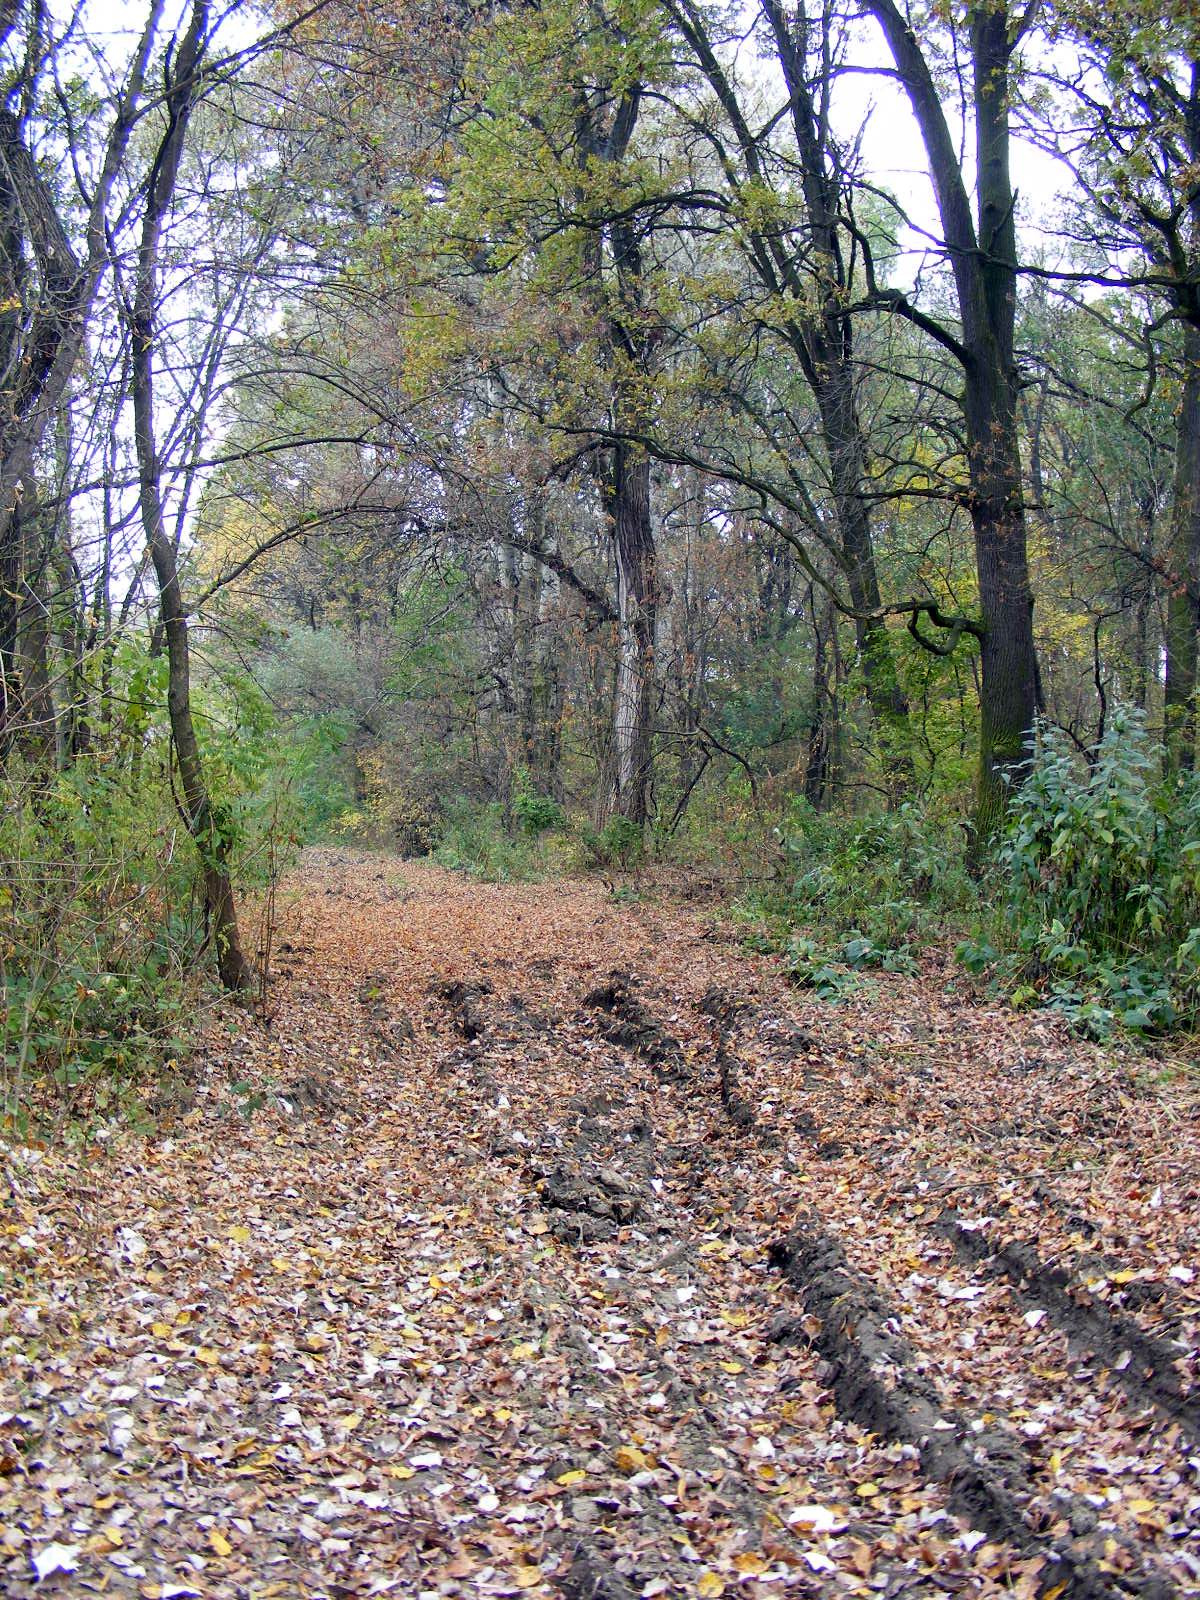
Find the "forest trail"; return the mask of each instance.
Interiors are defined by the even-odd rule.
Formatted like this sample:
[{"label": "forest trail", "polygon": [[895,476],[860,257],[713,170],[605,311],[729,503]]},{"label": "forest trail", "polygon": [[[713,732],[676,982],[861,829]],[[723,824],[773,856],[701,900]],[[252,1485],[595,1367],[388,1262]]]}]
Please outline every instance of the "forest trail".
[{"label": "forest trail", "polygon": [[271,1026],[226,1009],[208,1030],[192,1084],[149,1135],[117,1134],[100,1150],[7,1151],[0,1351],[0,1585],[6,1594],[253,1597],[566,1595],[571,1600],[734,1595],[1168,1595],[1200,1592],[1200,1288],[1196,1078],[1074,1040],[1046,1017],[983,1009],[947,993],[944,973],[882,978],[836,1007],[789,988],[776,959],[743,951],[734,927],[678,900],[619,904],[596,882],[481,887],[433,867],[320,851],[281,890]]}]

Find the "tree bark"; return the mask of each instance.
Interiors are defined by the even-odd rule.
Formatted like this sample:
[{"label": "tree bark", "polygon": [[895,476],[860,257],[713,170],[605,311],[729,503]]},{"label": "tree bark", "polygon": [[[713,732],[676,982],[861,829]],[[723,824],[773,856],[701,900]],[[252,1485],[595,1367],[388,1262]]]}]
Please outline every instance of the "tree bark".
[{"label": "tree bark", "polygon": [[976,805],[976,836],[982,845],[1000,823],[1012,788],[1021,781],[1028,763],[1028,743],[1040,702],[1017,419],[1018,376],[1015,363],[1016,263],[1015,201],[1009,169],[1009,70],[1015,45],[1005,0],[976,0],[968,9],[976,151],[976,217],[929,63],[894,0],[868,0],[868,8],[881,26],[922,136],[957,293],[962,336],[921,320],[962,363],[968,485],[983,631],[981,643],[980,747]]},{"label": "tree bark", "polygon": [[143,222],[131,319],[134,428],[142,522],[158,586],[161,622],[168,658],[168,713],[187,825],[200,856],[205,906],[221,981],[231,993],[250,989],[254,977],[240,940],[230,866],[232,847],[229,827],[211,800],[191,709],[188,619],[180,584],[177,550],[165,524],[154,412],[154,352],[156,333],[158,258],[163,223],[172,202],[188,121],[200,89],[200,69],[208,9],[207,0],[195,0],[187,31],[179,46],[165,100],[169,125],[156,155]]},{"label": "tree bark", "polygon": [[[817,310],[797,326],[803,343],[802,364],[817,404],[829,464],[830,480],[865,689],[879,738],[884,767],[902,789],[913,777],[907,700],[897,675],[891,639],[880,614],[882,605],[867,498],[867,454],[855,391],[852,315],[846,310],[852,284],[844,259],[839,204],[844,176],[830,142],[827,109],[815,103],[808,67],[807,38],[811,25],[803,3],[797,5],[790,22],[778,0],[760,0],[775,41],[790,100],[793,131],[799,156],[817,292]],[[828,13],[822,13],[822,29],[829,29]]]},{"label": "tree bark", "polygon": [[11,744],[9,729],[19,710],[20,693],[15,654],[22,574],[23,498],[32,492],[34,461],[48,426],[62,399],[83,346],[96,293],[108,260],[107,205],[139,113],[147,63],[158,26],[163,0],[151,0],[147,21],[136,46],[124,88],[119,97],[87,218],[86,247],[81,260],[68,238],[53,189],[27,145],[25,128],[14,111],[0,107],[0,298],[8,309],[0,314],[0,656],[0,764]]},{"label": "tree bark", "polygon": [[620,442],[613,447],[610,509],[617,573],[618,605],[618,650],[614,716],[615,750],[614,801],[618,815],[640,825],[648,820],[652,749],[651,727],[655,655],[657,603],[656,551],[650,512],[650,461],[645,452]]},{"label": "tree bark", "polygon": [[1170,776],[1194,770],[1197,723],[1196,701],[1198,629],[1200,625],[1200,329],[1188,323],[1183,328],[1183,378],[1177,423],[1172,506],[1166,578],[1167,585],[1165,642],[1164,735],[1166,773]]}]

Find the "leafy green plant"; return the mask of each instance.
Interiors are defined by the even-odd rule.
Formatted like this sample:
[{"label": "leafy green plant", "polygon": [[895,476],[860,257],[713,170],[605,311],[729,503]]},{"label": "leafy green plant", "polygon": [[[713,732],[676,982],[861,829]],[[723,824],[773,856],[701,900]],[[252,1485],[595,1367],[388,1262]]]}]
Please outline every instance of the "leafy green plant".
[{"label": "leafy green plant", "polygon": [[626,818],[614,815],[600,831],[586,826],[580,829],[578,837],[583,853],[585,866],[591,869],[603,868],[629,870],[639,865],[645,856],[645,835],[642,827]]},{"label": "leafy green plant", "polygon": [[960,956],[972,971],[988,970],[1022,1003],[1038,1001],[1063,1012],[1085,1031],[1101,1037],[1117,1026],[1140,1032],[1166,1031],[1194,1014],[1200,1001],[1200,787],[1193,777],[1165,784],[1159,775],[1159,752],[1137,708],[1117,707],[1102,740],[1085,763],[1060,730],[1044,724],[1033,743],[1029,775],[1014,801],[1009,827],[997,858],[1002,907],[991,940],[961,947]]},{"label": "leafy green plant", "polygon": [[817,942],[809,938],[797,935],[788,940],[783,952],[786,971],[791,981],[798,987],[812,990],[820,1000],[832,1003],[839,1002],[863,987],[865,980],[846,965],[826,958]]},{"label": "leafy green plant", "polygon": [[446,803],[439,842],[434,852],[435,859],[445,866],[491,882],[534,881],[561,866],[562,850],[555,848],[556,839],[543,833],[532,835],[523,831],[514,834],[505,825],[503,809],[498,803],[480,805],[461,797]]},{"label": "leafy green plant", "polygon": [[[819,813],[798,799],[778,829],[777,843],[785,865],[785,886],[754,897],[746,908],[766,918],[772,947],[834,972],[882,971],[912,975],[917,969],[916,952],[925,937],[942,937],[947,920],[966,917],[977,899],[977,888],[966,871],[966,835],[947,818],[908,803],[892,813],[850,818]],[[796,928],[821,928],[818,954],[808,954],[809,938],[797,943]]]},{"label": "leafy green plant", "polygon": [[132,1082],[179,1052],[195,1005],[193,975],[204,935],[194,891],[196,864],[178,818],[169,806],[167,784],[147,781],[133,791],[102,758],[82,759],[51,782],[26,782],[13,762],[6,773],[0,821],[0,1110],[19,1121],[27,1115],[30,1086],[56,1087],[64,1116],[115,1109]]},{"label": "leafy green plant", "polygon": [[560,830],[565,827],[566,819],[561,806],[551,797],[534,790],[528,770],[520,767],[515,774],[512,805],[513,813],[523,833],[535,837],[553,830]]}]

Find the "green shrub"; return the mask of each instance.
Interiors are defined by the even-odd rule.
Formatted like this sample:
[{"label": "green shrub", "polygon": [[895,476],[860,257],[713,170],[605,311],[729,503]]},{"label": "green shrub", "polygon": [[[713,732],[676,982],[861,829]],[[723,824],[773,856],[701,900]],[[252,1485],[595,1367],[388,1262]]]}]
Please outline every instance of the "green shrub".
[{"label": "green shrub", "polygon": [[599,831],[587,826],[580,829],[579,838],[585,866],[591,870],[602,869],[630,870],[641,864],[645,854],[645,832],[641,825],[621,816],[613,816]]},{"label": "green shrub", "polygon": [[[1161,753],[1136,708],[1118,707],[1103,738],[1085,764],[1060,730],[1043,724],[1034,742],[1030,771],[1013,804],[1009,826],[997,858],[1004,908],[989,947],[1006,949],[994,969],[1018,1001],[1048,1003],[1094,1034],[1105,1034],[1115,1023],[1136,1031],[1165,1031],[1196,1012],[1200,987],[1200,786],[1193,777],[1165,784],[1160,775]],[[960,947],[961,959],[980,970],[982,946]]]},{"label": "green shrub", "polygon": [[21,1126],[27,1117],[29,1084],[57,1085],[67,1112],[114,1109],[137,1076],[179,1052],[195,999],[191,977],[203,938],[194,852],[169,801],[165,775],[146,773],[137,787],[96,758],[79,760],[67,773],[34,783],[9,766],[0,803],[0,1093],[3,1113]]},{"label": "green shrub", "polygon": [[821,926],[831,956],[855,966],[874,966],[891,970],[913,970],[912,950],[922,939],[971,907],[978,893],[966,870],[966,834],[951,820],[906,803],[892,813],[852,818],[817,812],[798,798],[777,833],[784,864],[784,888],[759,897],[758,906],[769,915],[793,925]]},{"label": "green shrub", "polygon": [[560,853],[553,848],[554,840],[543,834],[513,833],[506,827],[503,809],[498,803],[479,804],[463,796],[445,803],[443,824],[434,857],[443,866],[492,882],[533,881],[546,875],[561,864]]},{"label": "green shrub", "polygon": [[550,796],[536,792],[532,787],[530,776],[527,770],[519,768],[515,776],[513,796],[513,813],[523,833],[533,838],[550,831],[562,830],[566,824],[566,818],[560,805]]},{"label": "green shrub", "polygon": [[801,935],[794,935],[786,941],[783,951],[785,969],[791,981],[798,987],[812,990],[819,999],[832,1003],[839,1001],[863,987],[864,981],[846,963],[829,959],[817,942]]},{"label": "green shrub", "polygon": [[928,938],[943,938],[947,922],[964,921],[977,901],[978,889],[966,869],[966,832],[952,819],[909,803],[892,812],[850,817],[818,812],[798,797],[776,833],[782,864],[782,885],[748,899],[739,914],[761,920],[757,947],[781,951],[793,982],[813,990],[822,999],[837,1000],[863,985],[868,971],[916,974],[918,949]]}]

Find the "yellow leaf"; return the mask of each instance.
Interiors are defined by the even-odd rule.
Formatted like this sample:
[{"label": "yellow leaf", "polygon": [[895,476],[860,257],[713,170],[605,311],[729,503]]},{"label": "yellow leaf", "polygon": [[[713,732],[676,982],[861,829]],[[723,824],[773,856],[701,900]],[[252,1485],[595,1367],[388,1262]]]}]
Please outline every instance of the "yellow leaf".
[{"label": "yellow leaf", "polygon": [[291,1265],[289,1259],[281,1256],[276,1256],[271,1258],[270,1264],[274,1271],[278,1273],[282,1273],[288,1271]]},{"label": "yellow leaf", "polygon": [[401,1464],[394,1464],[385,1469],[386,1475],[394,1479],[407,1480],[415,1476],[415,1469]]},{"label": "yellow leaf", "polygon": [[156,1322],[151,1325],[150,1331],[155,1338],[162,1339],[168,1338],[172,1336],[174,1329],[169,1325],[162,1322]]},{"label": "yellow leaf", "polygon": [[879,1486],[873,1482],[865,1482],[858,1485],[856,1491],[857,1495],[863,1499],[872,1499],[876,1497],[880,1494]]},{"label": "yellow leaf", "polygon": [[639,1449],[633,1446],[623,1445],[616,1450],[614,1458],[616,1466],[620,1471],[631,1474],[648,1469],[649,1462],[645,1454]]},{"label": "yellow leaf", "polygon": [[199,1347],[195,1353],[195,1359],[202,1364],[212,1367],[219,1365],[220,1361],[220,1355],[216,1350],[210,1347]]},{"label": "yellow leaf", "polygon": [[1128,1501],[1128,1509],[1137,1515],[1146,1515],[1154,1512],[1156,1508],[1153,1502],[1148,1500],[1139,1498]]},{"label": "yellow leaf", "polygon": [[542,1571],[538,1566],[523,1565],[514,1569],[514,1579],[519,1589],[531,1589],[542,1582]]},{"label": "yellow leaf", "polygon": [[743,1364],[735,1361],[723,1361],[719,1363],[721,1370],[732,1375],[737,1375],[745,1371]]},{"label": "yellow leaf", "polygon": [[1136,1271],[1129,1269],[1121,1269],[1110,1274],[1111,1281],[1119,1285],[1123,1285],[1132,1281],[1137,1277]]},{"label": "yellow leaf", "polygon": [[734,1557],[733,1566],[741,1576],[755,1576],[760,1575],[766,1570],[767,1564],[762,1556],[752,1552],[744,1552]]},{"label": "yellow leaf", "polygon": [[513,1347],[511,1354],[513,1360],[519,1361],[532,1358],[538,1353],[536,1344],[528,1342],[523,1342]]},{"label": "yellow leaf", "polygon": [[235,1243],[244,1244],[250,1242],[252,1235],[252,1231],[248,1226],[242,1225],[237,1225],[229,1229],[228,1235],[229,1239]]},{"label": "yellow leaf", "polygon": [[564,1487],[570,1487],[584,1481],[586,1474],[583,1469],[570,1469],[559,1476],[556,1480],[557,1484]]},{"label": "yellow leaf", "polygon": [[724,1584],[719,1575],[710,1569],[705,1569],[700,1573],[697,1583],[697,1593],[704,1600],[715,1600],[724,1594]]},{"label": "yellow leaf", "polygon": [[505,1423],[513,1418],[513,1413],[511,1409],[502,1406],[495,1409],[493,1413],[495,1420],[501,1423]]},{"label": "yellow leaf", "polygon": [[352,1431],[360,1425],[363,1419],[363,1414],[357,1411],[342,1419],[342,1427],[348,1432]]},{"label": "yellow leaf", "polygon": [[232,1552],[232,1545],[224,1535],[217,1528],[210,1528],[208,1535],[209,1544],[217,1555],[221,1557],[228,1557]]}]

